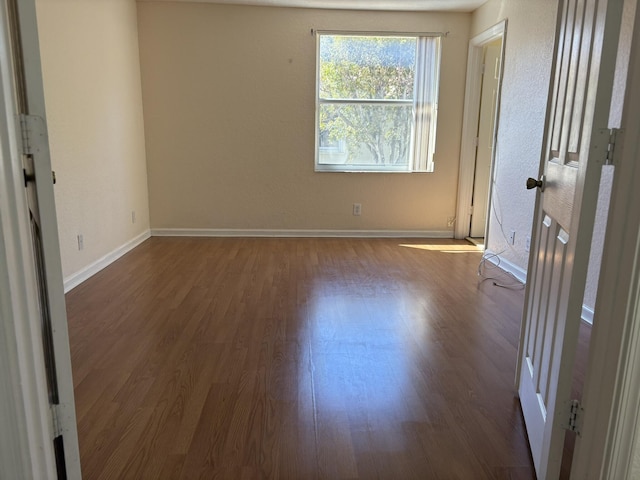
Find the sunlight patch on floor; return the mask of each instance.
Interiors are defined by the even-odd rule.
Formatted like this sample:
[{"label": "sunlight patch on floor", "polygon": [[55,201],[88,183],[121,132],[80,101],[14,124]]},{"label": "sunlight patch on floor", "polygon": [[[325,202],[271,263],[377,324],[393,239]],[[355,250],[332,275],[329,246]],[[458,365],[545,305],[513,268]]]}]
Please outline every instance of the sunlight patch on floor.
[{"label": "sunlight patch on floor", "polygon": [[481,252],[484,250],[484,246],[480,245],[466,245],[462,244],[458,245],[434,244],[400,244],[399,246],[403,247],[412,248],[431,251],[438,251],[444,253],[454,253],[452,254],[460,253]]}]

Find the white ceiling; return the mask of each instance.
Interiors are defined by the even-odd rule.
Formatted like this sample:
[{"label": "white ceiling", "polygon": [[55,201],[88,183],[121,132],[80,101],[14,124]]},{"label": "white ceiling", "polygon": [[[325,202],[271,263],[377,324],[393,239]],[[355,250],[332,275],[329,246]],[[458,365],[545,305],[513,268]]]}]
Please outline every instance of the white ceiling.
[{"label": "white ceiling", "polygon": [[486,2],[488,0],[176,0],[183,1],[209,3],[266,6],[294,7],[332,9],[407,11],[446,11],[471,12]]}]

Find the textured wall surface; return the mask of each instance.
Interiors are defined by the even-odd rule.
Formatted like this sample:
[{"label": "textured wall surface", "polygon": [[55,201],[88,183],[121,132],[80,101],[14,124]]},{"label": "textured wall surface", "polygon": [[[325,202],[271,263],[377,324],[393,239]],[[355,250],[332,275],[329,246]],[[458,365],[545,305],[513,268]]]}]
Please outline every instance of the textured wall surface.
[{"label": "textured wall surface", "polygon": [[[451,231],[446,218],[455,215],[460,139],[470,14],[360,12],[182,3],[139,2],[138,9],[140,47],[152,228],[303,229]],[[450,31],[443,41],[440,101],[434,174],[314,173],[315,85],[316,40],[310,29],[369,31]],[[352,216],[352,203],[362,204],[362,216]]]},{"label": "textured wall surface", "polygon": [[[57,184],[55,188],[63,271],[65,278],[75,273],[149,229],[145,151],[135,2],[131,0],[36,0],[52,164],[57,174]],[[84,250],[79,251],[77,237],[81,233],[84,238]],[[132,211],[136,211],[136,224],[132,222]]]},{"label": "textured wall surface", "polygon": [[[526,177],[537,177],[540,161],[555,31],[557,0],[490,0],[472,15],[472,36],[481,33],[498,22],[507,19],[504,70],[495,165],[493,189],[487,248],[526,271],[528,258],[525,246],[526,238],[530,235],[532,226],[535,192],[525,190]],[[512,230],[516,230],[515,245],[509,245],[505,236]]]}]

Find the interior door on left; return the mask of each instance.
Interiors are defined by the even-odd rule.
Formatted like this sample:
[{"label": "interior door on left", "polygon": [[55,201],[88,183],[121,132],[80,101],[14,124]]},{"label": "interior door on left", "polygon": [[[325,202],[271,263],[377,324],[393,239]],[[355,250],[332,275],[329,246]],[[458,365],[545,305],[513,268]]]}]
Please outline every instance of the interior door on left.
[{"label": "interior door on left", "polygon": [[33,258],[36,271],[39,304],[41,341],[49,404],[49,414],[51,421],[51,444],[55,457],[58,479],[81,478],[68,334],[54,198],[53,184],[55,180],[50,161],[36,19],[35,4],[33,0],[7,0],[5,5],[9,31],[12,62],[15,109],[21,128],[17,142],[22,147],[21,158],[24,175],[24,186],[27,199]]}]

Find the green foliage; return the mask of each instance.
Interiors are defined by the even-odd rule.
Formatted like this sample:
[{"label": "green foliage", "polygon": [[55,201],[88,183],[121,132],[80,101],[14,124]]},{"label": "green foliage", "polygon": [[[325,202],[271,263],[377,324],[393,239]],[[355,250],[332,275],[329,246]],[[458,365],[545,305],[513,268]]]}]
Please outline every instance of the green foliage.
[{"label": "green foliage", "polygon": [[[322,36],[320,47],[320,97],[324,99],[356,100],[413,100],[416,38],[347,36]],[[379,105],[351,103],[347,104],[324,104],[320,110],[320,130],[328,133],[328,138],[332,141],[346,140],[350,163],[366,149],[376,165],[390,165],[407,164],[412,124],[412,107],[408,105]]]}]

